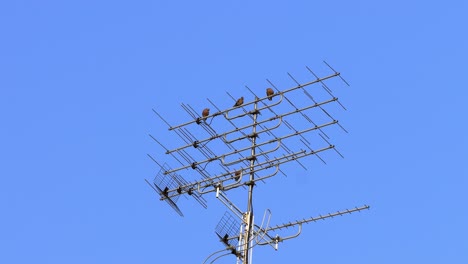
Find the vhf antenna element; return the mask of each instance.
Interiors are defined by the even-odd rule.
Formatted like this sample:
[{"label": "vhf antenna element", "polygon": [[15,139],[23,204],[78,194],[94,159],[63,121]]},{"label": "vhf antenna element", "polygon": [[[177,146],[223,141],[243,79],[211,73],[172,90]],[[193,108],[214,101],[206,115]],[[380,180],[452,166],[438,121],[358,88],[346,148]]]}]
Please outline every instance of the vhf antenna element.
[{"label": "vhf antenna element", "polygon": [[[165,154],[170,157],[166,163],[147,154],[159,169],[152,181],[144,179],[150,187],[181,216],[184,216],[178,204],[179,196],[191,197],[203,207],[207,208],[206,197],[213,195],[228,208],[215,229],[216,234],[224,248],[208,256],[203,263],[212,263],[224,256],[235,256],[237,263],[248,264],[252,262],[252,252],[254,247],[268,245],[277,250],[280,242],[297,237],[302,231],[303,224],[369,209],[367,205],[274,225],[270,223],[272,213],[269,208],[264,211],[261,223],[255,223],[253,207],[254,188],[261,182],[265,183],[271,178],[280,174],[285,175],[286,163],[295,163],[305,169],[304,160],[310,156],[314,156],[324,163],[323,153],[332,150],[343,157],[331,140],[329,134],[332,127],[336,127],[347,133],[346,129],[331,115],[335,109],[347,110],[334,94],[329,85],[337,80],[349,86],[340,74],[324,61],[330,73],[321,78],[307,66],[306,70],[311,77],[308,82],[300,82],[290,74],[287,74],[292,81],[293,85],[281,90],[269,79],[260,92],[245,86],[252,96],[235,97],[228,93],[232,101],[227,107],[219,107],[207,98],[210,107],[195,109],[187,104],[181,104],[182,109],[191,117],[185,122],[177,125],[171,125],[158,111],[152,110],[166,126],[180,139],[178,145],[167,147],[156,138],[150,135]],[[235,189],[246,192],[246,205],[237,206],[226,194]],[[276,232],[294,227],[296,231],[291,234],[279,236]]]}]

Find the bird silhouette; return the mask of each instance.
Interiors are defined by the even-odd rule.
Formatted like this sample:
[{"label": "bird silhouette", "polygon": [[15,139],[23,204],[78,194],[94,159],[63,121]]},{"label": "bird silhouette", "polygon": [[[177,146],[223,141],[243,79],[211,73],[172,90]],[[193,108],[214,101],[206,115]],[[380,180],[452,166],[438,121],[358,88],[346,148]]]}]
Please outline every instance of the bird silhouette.
[{"label": "bird silhouette", "polygon": [[235,172],[235,174],[234,178],[237,182],[238,181],[241,175],[241,170],[239,170]]},{"label": "bird silhouette", "polygon": [[234,105],[234,107],[236,107],[242,105],[244,102],[244,97],[240,97],[236,102]]},{"label": "bird silhouette", "polygon": [[274,90],[271,88],[267,88],[266,91],[267,97],[268,95],[268,100],[269,100],[271,101],[274,94]]}]

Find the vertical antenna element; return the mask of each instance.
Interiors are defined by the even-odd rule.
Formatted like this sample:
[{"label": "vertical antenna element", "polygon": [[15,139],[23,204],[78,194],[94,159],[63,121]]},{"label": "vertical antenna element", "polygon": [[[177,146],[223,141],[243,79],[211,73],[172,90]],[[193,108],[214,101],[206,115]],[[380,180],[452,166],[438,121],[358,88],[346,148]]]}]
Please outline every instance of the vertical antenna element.
[{"label": "vertical antenna element", "polygon": [[[255,223],[253,203],[254,199],[254,188],[260,184],[266,184],[269,179],[290,169],[293,161],[295,166],[307,170],[306,162],[300,162],[312,155],[319,159],[312,161],[326,164],[323,154],[332,149],[340,156],[344,157],[332,142],[330,130],[339,128],[348,133],[335,117],[336,112],[347,110],[335,95],[340,90],[329,86],[340,80],[349,86],[339,72],[323,61],[332,74],[320,77],[307,66],[307,76],[314,78],[306,82],[301,82],[291,74],[287,73],[294,85],[283,89],[267,79],[267,86],[258,88],[244,87],[252,94],[228,94],[227,101],[216,104],[207,98],[209,105],[199,108],[183,103],[180,105],[190,118],[179,125],[170,125],[163,114],[153,111],[168,129],[168,133],[175,133],[177,140],[170,140],[168,145],[162,143],[166,138],[157,138],[150,135],[167,159],[149,157],[159,169],[153,181],[144,180],[178,215],[184,216],[178,198],[184,195],[191,198],[203,208],[207,208],[206,196],[213,195],[232,212],[224,214],[215,229],[215,233],[224,248],[209,255],[205,260],[213,262],[222,257],[235,256],[237,263],[247,264],[252,263],[253,249],[257,246],[269,245],[277,251],[279,243],[300,236],[304,224],[369,209],[366,205],[308,218],[270,226],[271,210],[267,208],[260,225]],[[241,206],[229,197],[228,192],[235,189],[248,192]]]}]

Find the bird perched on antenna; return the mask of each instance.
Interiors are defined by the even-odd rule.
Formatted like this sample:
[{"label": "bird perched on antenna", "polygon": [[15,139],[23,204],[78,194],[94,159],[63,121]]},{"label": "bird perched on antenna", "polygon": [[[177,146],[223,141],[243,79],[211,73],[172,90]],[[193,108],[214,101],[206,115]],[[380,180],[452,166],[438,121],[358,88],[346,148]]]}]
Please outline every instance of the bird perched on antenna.
[{"label": "bird perched on antenna", "polygon": [[236,102],[234,105],[234,107],[236,107],[242,105],[244,102],[244,97],[240,97]]},{"label": "bird perched on antenna", "polygon": [[205,108],[204,110],[203,108],[202,115],[203,119],[207,120],[206,119],[206,117],[210,115],[209,114],[210,109],[209,108]]},{"label": "bird perched on antenna", "polygon": [[237,182],[241,176],[241,172],[243,172],[241,170],[237,170],[236,172],[235,170],[235,174],[234,178]]},{"label": "bird perched on antenna", "polygon": [[268,95],[268,100],[269,100],[271,101],[274,94],[274,90],[271,88],[267,88],[266,91],[267,97]]}]

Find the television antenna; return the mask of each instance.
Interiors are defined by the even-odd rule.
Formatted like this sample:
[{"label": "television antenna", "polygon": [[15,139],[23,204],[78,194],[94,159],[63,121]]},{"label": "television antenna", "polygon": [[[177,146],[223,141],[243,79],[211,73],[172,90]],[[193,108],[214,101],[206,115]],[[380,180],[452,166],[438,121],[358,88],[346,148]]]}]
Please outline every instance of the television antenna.
[{"label": "television antenna", "polygon": [[[348,132],[325,108],[333,104],[347,110],[332,91],[327,83],[334,79],[341,80],[345,85],[350,86],[335,69],[324,61],[331,73],[321,78],[307,66],[306,70],[314,77],[311,81],[301,83],[288,73],[295,86],[281,90],[267,78],[268,87],[262,96],[257,95],[253,90],[246,86],[253,96],[237,98],[228,93],[233,100],[234,106],[222,109],[207,99],[215,111],[210,112],[210,108],[196,110],[188,104],[181,104],[182,108],[192,117],[189,121],[176,125],[171,125],[163,116],[153,109],[154,113],[182,140],[182,144],[169,148],[151,135],[150,136],[177,165],[172,167],[167,163],[162,163],[148,154],[160,169],[152,182],[145,180],[148,185],[182,217],[183,213],[177,204],[179,196],[191,197],[203,207],[208,208],[205,197],[212,194],[230,210],[225,213],[214,231],[225,248],[210,255],[205,259],[204,263],[213,263],[218,259],[227,255],[235,255],[237,263],[249,264],[252,260],[253,247],[268,245],[277,250],[280,242],[297,237],[302,231],[303,224],[369,209],[368,205],[275,225],[270,225],[271,215],[270,209],[266,209],[260,224],[255,224],[253,208],[253,190],[257,183],[262,182],[280,174],[287,175],[281,168],[284,164],[294,162],[307,169],[300,161],[309,156],[314,156],[325,163],[320,154],[333,149],[339,156],[344,157],[330,141],[330,136],[324,131],[333,126]],[[242,188],[247,192],[246,206],[243,210],[228,197],[227,192]],[[272,233],[293,227],[298,231],[283,237]],[[181,175],[187,172],[196,172],[200,176],[193,180],[188,180],[186,176]],[[311,143],[308,138],[314,133],[318,135],[319,143]],[[303,99],[297,101],[298,96]]]}]

